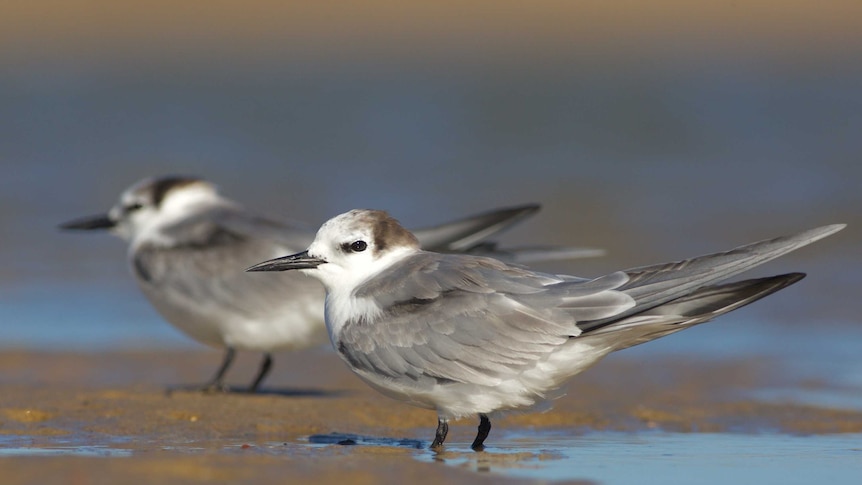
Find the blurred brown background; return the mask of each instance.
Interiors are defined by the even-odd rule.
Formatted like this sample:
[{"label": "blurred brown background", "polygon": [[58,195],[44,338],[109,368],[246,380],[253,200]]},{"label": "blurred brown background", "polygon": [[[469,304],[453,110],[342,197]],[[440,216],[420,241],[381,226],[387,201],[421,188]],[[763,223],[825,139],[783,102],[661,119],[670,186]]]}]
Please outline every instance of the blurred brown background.
[{"label": "blurred brown background", "polygon": [[862,2],[749,2],[413,2],[131,2],[39,1],[0,3],[0,318],[9,323],[6,341],[39,347],[45,338],[73,339],[99,346],[159,329],[152,339],[180,339],[145,305],[126,272],[123,244],[111,238],[58,233],[58,222],[107,209],[125,187],[141,177],[163,173],[192,173],[214,180],[228,195],[263,213],[315,223],[354,207],[386,208],[410,227],[504,205],[541,201],[545,212],[504,237],[508,245],[541,242],[607,247],[609,257],[541,268],[585,275],[699,254],[826,223],[849,222],[849,230],[772,264],[761,273],[801,270],[812,274],[797,287],[746,310],[747,315],[785,324],[858,324],[862,159]]}]

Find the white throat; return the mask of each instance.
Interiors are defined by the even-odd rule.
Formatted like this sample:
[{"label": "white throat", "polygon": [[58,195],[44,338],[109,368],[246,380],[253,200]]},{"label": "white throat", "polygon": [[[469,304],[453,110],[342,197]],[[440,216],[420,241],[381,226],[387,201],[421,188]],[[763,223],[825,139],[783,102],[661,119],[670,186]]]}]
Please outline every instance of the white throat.
[{"label": "white throat", "polygon": [[306,274],[316,277],[324,284],[326,291],[325,319],[332,341],[336,342],[341,329],[348,321],[360,319],[370,322],[378,316],[381,310],[373,298],[367,298],[357,297],[355,293],[358,288],[394,264],[413,254],[416,250],[412,248],[393,248],[377,259],[358,262],[347,269],[335,264],[327,263],[311,270],[303,270]]}]

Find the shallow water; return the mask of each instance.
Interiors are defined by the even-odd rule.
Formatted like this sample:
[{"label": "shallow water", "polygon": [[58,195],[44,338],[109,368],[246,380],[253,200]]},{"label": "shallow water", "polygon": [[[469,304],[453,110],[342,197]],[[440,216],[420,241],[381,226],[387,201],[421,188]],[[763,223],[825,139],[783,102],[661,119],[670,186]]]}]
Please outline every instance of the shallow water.
[{"label": "shallow water", "polygon": [[526,429],[497,433],[485,452],[477,453],[469,449],[469,443],[448,442],[443,452],[427,450],[428,442],[406,438],[402,439],[346,434],[313,435],[301,442],[234,442],[216,439],[205,443],[141,443],[138,439],[134,447],[124,447],[122,438],[106,444],[76,443],[74,439],[59,440],[53,444],[23,445],[21,439],[0,438],[0,457],[35,456],[131,457],[156,450],[189,455],[209,453],[278,456],[288,455],[327,460],[363,449],[402,449],[419,462],[434,463],[470,470],[477,473],[544,481],[581,481],[606,485],[643,483],[686,484],[726,484],[730,475],[735,483],[765,483],[808,484],[820,481],[837,484],[854,484],[862,474],[862,434],[800,436],[781,434],[687,433],[647,432],[627,433],[574,430],[542,431]]},{"label": "shallow water", "polygon": [[9,349],[101,351],[134,348],[200,348],[199,344],[187,338],[159,317],[155,311],[139,293],[130,277],[113,285],[61,282],[41,284],[23,284],[9,289],[0,300],[0,319],[3,323],[3,333],[0,347]]},{"label": "shallow water", "polygon": [[[646,432],[640,433],[526,431],[503,433],[483,453],[470,451],[468,443],[448,443],[442,452],[427,450],[427,441],[414,456],[418,461],[443,463],[449,466],[466,468],[476,472],[549,481],[580,481],[612,485],[644,483],[687,484],[725,484],[731,472],[735,483],[767,483],[808,484],[823,480],[833,483],[855,483],[862,474],[862,434],[840,435],[798,436],[775,434],[731,434]],[[335,434],[312,436],[309,440],[313,446],[394,446],[417,448],[417,441]]]},{"label": "shallow water", "polygon": [[[687,484],[761,483],[809,484],[814,483],[856,483],[862,473],[862,435],[811,436],[679,433],[588,433],[578,436],[562,433],[510,433],[502,443],[489,448],[487,455],[466,450],[449,450],[440,457],[430,453],[418,455],[417,459],[427,461],[442,461],[451,466],[463,466],[477,471],[544,480],[581,480],[609,485],[642,483]],[[505,459],[506,455],[518,457],[510,461]]]}]

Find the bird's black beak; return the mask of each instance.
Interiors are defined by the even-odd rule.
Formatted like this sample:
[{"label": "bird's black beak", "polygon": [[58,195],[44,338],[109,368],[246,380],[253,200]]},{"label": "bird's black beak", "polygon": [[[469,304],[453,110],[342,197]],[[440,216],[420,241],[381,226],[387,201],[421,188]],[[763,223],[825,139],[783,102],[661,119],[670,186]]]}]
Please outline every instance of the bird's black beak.
[{"label": "bird's black beak", "polygon": [[281,271],[300,269],[310,269],[315,268],[320,265],[326,263],[326,260],[319,258],[310,256],[307,250],[299,253],[270,260],[257,264],[247,269],[248,272]]},{"label": "bird's black beak", "polygon": [[100,214],[102,215],[92,216],[76,219],[62,224],[58,227],[65,230],[92,230],[109,229],[116,226],[116,221],[112,220],[107,214]]}]

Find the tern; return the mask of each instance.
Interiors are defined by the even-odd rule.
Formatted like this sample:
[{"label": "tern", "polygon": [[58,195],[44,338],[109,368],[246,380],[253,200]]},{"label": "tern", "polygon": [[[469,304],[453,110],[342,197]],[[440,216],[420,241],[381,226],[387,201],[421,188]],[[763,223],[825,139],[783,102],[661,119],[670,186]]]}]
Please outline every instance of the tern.
[{"label": "tern", "polygon": [[478,434],[470,447],[480,452],[491,428],[489,413],[531,406],[550,399],[565,380],[593,365],[609,353],[662,337],[707,321],[783,289],[805,277],[799,272],[727,283],[726,279],[839,231],[844,224],[824,226],[795,234],[745,245],[731,250],[674,262],[618,271],[593,279],[542,273],[489,258],[472,255],[444,254],[423,250],[418,239],[384,211],[354,210],[325,222],[306,251],[265,261],[249,268],[248,272],[297,270],[320,280],[326,289],[325,320],[332,345],[349,368],[368,384],[385,395],[415,406],[436,410],[439,422],[431,448],[440,449],[446,438],[449,420],[471,415],[479,416]]}]

